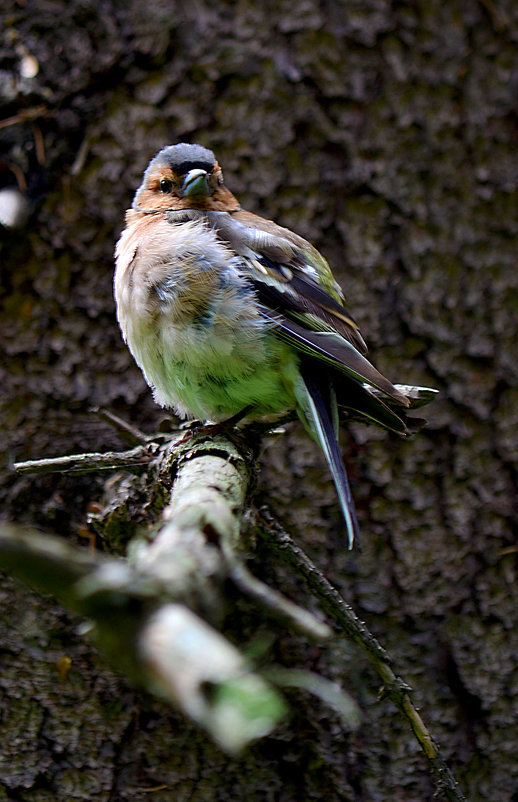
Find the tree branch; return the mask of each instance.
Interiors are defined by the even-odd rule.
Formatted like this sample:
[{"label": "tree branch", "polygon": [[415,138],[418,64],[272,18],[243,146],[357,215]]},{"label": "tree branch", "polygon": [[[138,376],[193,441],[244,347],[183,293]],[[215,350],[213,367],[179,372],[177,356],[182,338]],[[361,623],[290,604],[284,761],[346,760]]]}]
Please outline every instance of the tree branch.
[{"label": "tree branch", "polygon": [[13,468],[18,474],[44,474],[56,472],[84,474],[98,471],[111,470],[122,468],[129,468],[141,465],[147,465],[153,457],[157,445],[151,443],[145,446],[141,445],[128,451],[122,452],[87,453],[14,463]]},{"label": "tree branch", "polygon": [[[285,710],[284,702],[267,680],[250,670],[243,655],[217,631],[223,618],[225,603],[224,582],[228,579],[272,615],[311,640],[329,639],[332,630],[308,611],[301,608],[253,576],[244,563],[246,548],[243,525],[255,455],[241,434],[209,434],[205,427],[200,434],[179,435],[163,446],[149,442],[123,454],[83,455],[40,461],[45,469],[83,471],[142,464],[152,469],[148,487],[158,481],[164,490],[172,489],[151,542],[139,540],[130,545],[130,562],[101,555],[95,558],[60,542],[3,528],[0,537],[0,565],[39,589],[52,594],[78,612],[96,621],[98,640],[114,664],[146,687],[174,702],[229,752],[238,753],[248,741],[272,730]],[[368,656],[383,682],[384,690],[409,723],[426,756],[439,790],[448,800],[465,801],[434,740],[408,696],[411,689],[393,670],[391,658],[326,578],[264,509],[260,510],[259,527],[267,543],[302,576],[339,633],[348,635]],[[337,708],[352,727],[357,716],[350,698],[325,681],[303,672],[277,672],[278,683],[308,688],[328,701],[340,697]],[[35,467],[36,463],[18,463],[20,473]]]},{"label": "tree branch", "polygon": [[[251,476],[252,454],[240,436],[233,440],[217,435],[200,437],[193,433],[187,438],[181,436],[161,447],[155,444],[106,458],[113,465],[133,464],[133,456],[127,462],[127,453],[146,454],[150,470],[149,489],[157,481],[170,492],[169,502],[162,511],[156,534],[150,544],[140,539],[129,545],[130,562],[76,548],[61,540],[7,525],[0,528],[0,566],[37,589],[53,595],[72,610],[95,621],[95,638],[112,663],[137,683],[175,703],[225,750],[236,754],[251,740],[269,733],[284,714],[286,706],[279,692],[265,679],[251,669],[245,656],[217,631],[225,612],[225,582],[230,578],[268,612],[310,638],[320,640],[331,635],[331,628],[254,578],[243,564],[242,522]],[[43,461],[43,468],[62,466],[68,471],[72,467],[99,466],[90,454]],[[319,686],[307,681],[306,686],[319,694]]]}]

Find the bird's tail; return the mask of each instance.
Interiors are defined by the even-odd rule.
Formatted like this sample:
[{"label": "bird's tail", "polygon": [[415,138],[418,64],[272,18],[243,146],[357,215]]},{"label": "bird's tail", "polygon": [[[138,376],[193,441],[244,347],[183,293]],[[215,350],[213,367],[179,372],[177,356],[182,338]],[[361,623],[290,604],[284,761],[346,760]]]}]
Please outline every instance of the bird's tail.
[{"label": "bird's tail", "polygon": [[347,475],[338,442],[338,420],[336,400],[333,389],[328,380],[319,372],[318,377],[310,374],[314,371],[314,362],[301,366],[302,382],[298,389],[297,396],[301,417],[306,427],[319,442],[322,448],[330,469],[343,513],[348,535],[348,546],[351,550],[355,540],[359,543],[360,537],[359,526]]}]

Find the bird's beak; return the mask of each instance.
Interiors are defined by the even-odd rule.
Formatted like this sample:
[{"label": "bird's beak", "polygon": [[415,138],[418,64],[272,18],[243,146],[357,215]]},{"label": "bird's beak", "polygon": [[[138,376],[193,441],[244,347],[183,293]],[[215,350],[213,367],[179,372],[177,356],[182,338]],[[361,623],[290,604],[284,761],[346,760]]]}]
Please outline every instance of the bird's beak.
[{"label": "bird's beak", "polygon": [[185,176],[182,188],[182,196],[201,195],[209,195],[209,190],[207,172],[202,169],[191,169]]}]

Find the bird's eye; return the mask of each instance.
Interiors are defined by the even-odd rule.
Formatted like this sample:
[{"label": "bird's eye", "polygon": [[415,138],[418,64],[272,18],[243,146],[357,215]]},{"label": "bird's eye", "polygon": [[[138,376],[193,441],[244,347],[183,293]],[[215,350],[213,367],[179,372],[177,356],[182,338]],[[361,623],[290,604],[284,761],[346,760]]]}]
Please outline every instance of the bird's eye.
[{"label": "bird's eye", "polygon": [[171,191],[172,187],[172,182],[166,178],[162,178],[160,182],[160,188],[161,192],[166,193]]},{"label": "bird's eye", "polygon": [[221,171],[218,176],[217,181],[218,185],[222,185],[223,183],[223,175]]}]

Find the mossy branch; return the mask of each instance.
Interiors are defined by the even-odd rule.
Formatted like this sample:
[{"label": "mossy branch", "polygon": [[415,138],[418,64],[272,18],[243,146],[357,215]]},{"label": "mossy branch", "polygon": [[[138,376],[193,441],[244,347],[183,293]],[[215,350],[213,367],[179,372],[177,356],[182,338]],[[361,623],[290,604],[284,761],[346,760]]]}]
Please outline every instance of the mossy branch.
[{"label": "mossy branch", "polygon": [[[247,742],[272,730],[286,710],[281,697],[266,677],[276,677],[275,670],[263,677],[251,670],[242,654],[218,632],[224,609],[224,582],[228,579],[271,615],[312,640],[327,640],[333,632],[327,625],[254,577],[245,565],[246,541],[244,521],[255,455],[240,434],[198,434],[180,435],[161,446],[149,442],[121,455],[109,455],[100,467],[135,467],[134,452],[147,468],[149,487],[158,483],[166,494],[172,489],[151,541],[139,540],[129,547],[130,560],[90,554],[55,539],[3,527],[0,533],[0,566],[42,591],[53,593],[60,601],[95,622],[99,643],[113,663],[140,684],[174,702],[229,752],[238,753]],[[383,693],[389,696],[408,722],[426,757],[439,791],[447,800],[465,800],[439,749],[409,697],[410,688],[394,671],[391,658],[313,563],[273,519],[266,509],[262,509],[256,523],[266,542],[305,580],[308,588],[334,624],[336,633],[350,638],[368,655],[383,683]],[[63,464],[66,470],[95,469],[99,455],[80,455],[43,462],[45,466]],[[305,682],[284,677],[283,684],[298,683],[314,689],[322,685],[308,676]],[[352,705],[343,693],[338,707],[345,709]],[[328,689],[315,692],[332,697]],[[358,716],[355,708],[349,723]],[[26,472],[27,462],[18,467]]]},{"label": "mossy branch", "polygon": [[[169,500],[162,510],[151,541],[141,538],[129,545],[129,561],[73,547],[64,541],[7,525],[0,528],[0,569],[11,573],[40,591],[53,594],[62,604],[95,622],[95,638],[111,662],[138,684],[176,704],[229,753],[238,753],[249,741],[269,733],[287,710],[281,694],[267,679],[251,669],[245,656],[218,631],[225,609],[225,582],[229,579],[284,624],[319,642],[333,634],[328,626],[252,576],[243,563],[242,521],[251,477],[252,456],[241,437],[234,441],[220,436],[202,437],[190,434],[178,436],[165,445],[149,444],[118,456],[109,454],[101,465],[134,468],[133,453],[145,449],[150,489],[158,483]],[[59,464],[67,470],[91,470],[99,465],[98,455],[85,454],[43,461],[43,469]]]}]

